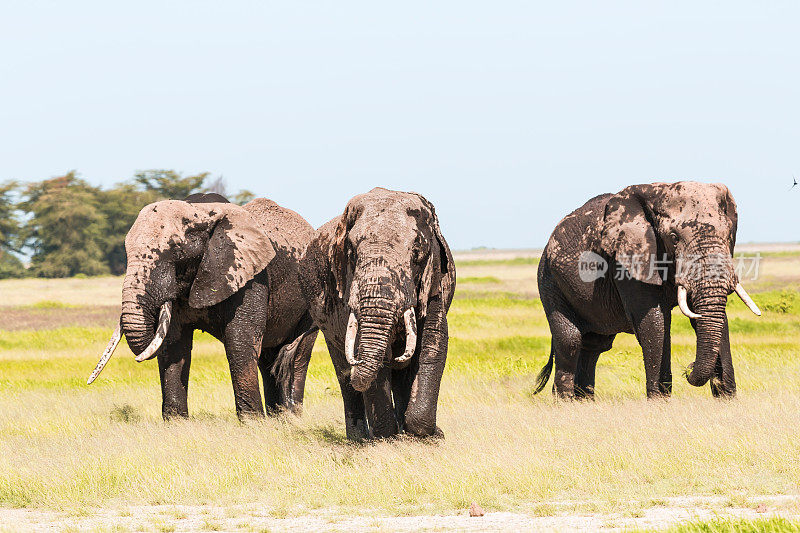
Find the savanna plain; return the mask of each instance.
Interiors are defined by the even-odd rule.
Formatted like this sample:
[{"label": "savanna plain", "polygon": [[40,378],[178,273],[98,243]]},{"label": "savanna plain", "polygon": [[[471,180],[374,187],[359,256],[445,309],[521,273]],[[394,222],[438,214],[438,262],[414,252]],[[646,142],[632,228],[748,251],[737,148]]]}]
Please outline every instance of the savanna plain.
[{"label": "savanna plain", "polygon": [[[407,439],[358,444],[345,440],[341,398],[324,342],[319,338],[310,364],[303,415],[284,414],[244,425],[236,419],[227,364],[221,344],[205,334],[196,334],[189,393],[190,420],[162,422],[156,362],[137,364],[123,343],[95,384],[85,384],[119,316],[121,278],[0,280],[0,529],[104,530],[245,530],[587,529],[672,528],[676,531],[800,531],[800,404],[800,253],[795,249],[763,250],[758,279],[742,281],[764,313],[756,318],[734,297],[728,305],[738,396],[732,401],[713,400],[708,387],[694,389],[682,378],[683,369],[694,359],[695,337],[687,319],[675,312],[672,326],[674,393],[670,401],[646,401],[641,350],[632,335],[620,335],[598,364],[596,402],[558,403],[548,391],[534,397],[534,378],[549,356],[549,332],[536,287],[537,253],[475,253],[457,255],[458,289],[449,316],[451,338],[437,421],[447,438],[427,441]],[[487,514],[473,519],[465,511],[475,501]]]}]

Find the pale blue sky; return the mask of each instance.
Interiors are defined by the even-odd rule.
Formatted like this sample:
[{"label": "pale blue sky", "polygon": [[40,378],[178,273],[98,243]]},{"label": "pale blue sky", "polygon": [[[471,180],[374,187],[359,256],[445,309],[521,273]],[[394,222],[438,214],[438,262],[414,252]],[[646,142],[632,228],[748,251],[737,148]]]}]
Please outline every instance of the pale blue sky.
[{"label": "pale blue sky", "polygon": [[728,183],[740,207],[739,241],[799,241],[800,187],[788,193],[792,172],[800,177],[800,2],[777,2],[383,2],[39,2],[5,1],[0,8],[0,179],[43,179],[75,168],[89,181],[108,185],[130,177],[137,169],[170,168],[191,172],[206,170],[225,176],[231,189],[247,188],[302,213],[315,227],[341,212],[348,198],[377,185],[421,192],[434,202],[451,247],[542,247],[557,220],[595,194],[619,190],[628,184],[661,180],[695,179]]}]

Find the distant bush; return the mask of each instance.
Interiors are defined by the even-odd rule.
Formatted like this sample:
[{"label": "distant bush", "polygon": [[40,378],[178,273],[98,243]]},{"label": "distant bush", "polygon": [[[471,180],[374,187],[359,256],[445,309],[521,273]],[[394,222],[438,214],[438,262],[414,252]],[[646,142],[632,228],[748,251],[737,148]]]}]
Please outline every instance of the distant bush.
[{"label": "distant bush", "polygon": [[26,277],[28,274],[22,262],[16,257],[7,251],[0,250],[0,279],[17,278]]},{"label": "distant bush", "polygon": [[783,314],[791,313],[798,299],[798,293],[790,290],[785,290],[775,293],[771,293],[761,300],[761,307],[765,310],[776,313]]}]

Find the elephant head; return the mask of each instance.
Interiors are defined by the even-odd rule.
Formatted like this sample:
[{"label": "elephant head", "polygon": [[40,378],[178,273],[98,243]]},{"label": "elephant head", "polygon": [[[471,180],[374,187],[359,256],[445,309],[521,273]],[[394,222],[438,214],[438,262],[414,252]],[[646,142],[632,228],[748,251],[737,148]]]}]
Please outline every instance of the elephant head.
[{"label": "elephant head", "polygon": [[[403,193],[377,188],[367,193],[354,197],[348,204],[336,228],[329,252],[336,290],[350,310],[345,342],[345,355],[352,366],[351,383],[357,391],[364,391],[372,385],[380,369],[386,363],[405,365],[417,351],[417,320],[423,320],[428,313],[428,302],[441,292],[442,277],[454,271],[453,260],[442,234],[434,208],[423,196],[413,193]],[[391,361],[395,339],[402,343],[402,355]]]},{"label": "elephant head", "polygon": [[218,195],[190,196],[187,201],[171,200],[160,201],[143,207],[126,237],[127,269],[123,284],[120,324],[88,383],[93,381],[110,357],[122,333],[139,362],[154,357],[169,329],[173,302],[183,297],[191,308],[205,308],[218,304],[239,290],[268,264],[275,255],[273,244],[248,211]]},{"label": "elephant head", "polygon": [[632,185],[609,198],[605,209],[601,247],[604,252],[627,270],[634,279],[650,284],[661,285],[668,282],[674,285],[680,310],[695,322],[697,336],[696,357],[686,378],[693,386],[702,386],[712,377],[727,325],[725,310],[728,295],[735,291],[755,314],[760,312],[737,279],[732,259],[737,229],[737,210],[735,201],[725,185],[690,182]]}]

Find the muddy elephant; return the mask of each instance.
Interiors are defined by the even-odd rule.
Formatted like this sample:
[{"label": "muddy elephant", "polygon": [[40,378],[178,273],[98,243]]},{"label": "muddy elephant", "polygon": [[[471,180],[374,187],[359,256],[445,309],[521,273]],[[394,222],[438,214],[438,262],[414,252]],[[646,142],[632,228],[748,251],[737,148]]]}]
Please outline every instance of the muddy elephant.
[{"label": "muddy elephant", "polygon": [[161,384],[163,417],[188,416],[187,395],[193,336],[195,329],[206,331],[223,342],[231,373],[237,415],[241,418],[264,415],[258,377],[260,371],[264,386],[264,400],[270,413],[284,407],[297,411],[302,403],[307,368],[316,334],[306,303],[299,290],[298,273],[300,255],[313,234],[313,228],[298,214],[267,199],[256,199],[242,207],[228,202],[223,196],[197,194],[184,200],[165,200],[148,205],[142,209],[126,237],[127,269],[123,284],[120,323],[88,383],[94,381],[111,356],[123,333],[138,362],[157,357]]},{"label": "muddy elephant", "polygon": [[735,395],[736,387],[725,307],[728,295],[735,291],[755,314],[760,312],[737,278],[732,258],[737,231],[737,206],[726,185],[689,182],[632,185],[617,193],[597,196],[567,216],[557,225],[544,250],[538,269],[538,286],[552,336],[550,358],[538,377],[536,393],[544,388],[555,365],[554,392],[561,398],[594,398],[595,368],[600,354],[610,349],[616,334],[623,332],[634,334],[642,348],[648,398],[670,396],[672,388],[670,328],[672,309],[677,305],[690,320],[696,334],[696,355],[686,379],[693,387],[709,383],[714,396],[729,397]]},{"label": "muddy elephant", "polygon": [[344,404],[347,437],[354,440],[389,437],[402,431],[419,436],[442,434],[436,425],[437,402],[448,349],[447,313],[454,295],[456,275],[452,255],[444,238],[433,205],[420,195],[377,188],[349,200],[344,212],[318,229],[301,258],[301,287],[310,307],[312,317],[323,333],[338,377]]}]

